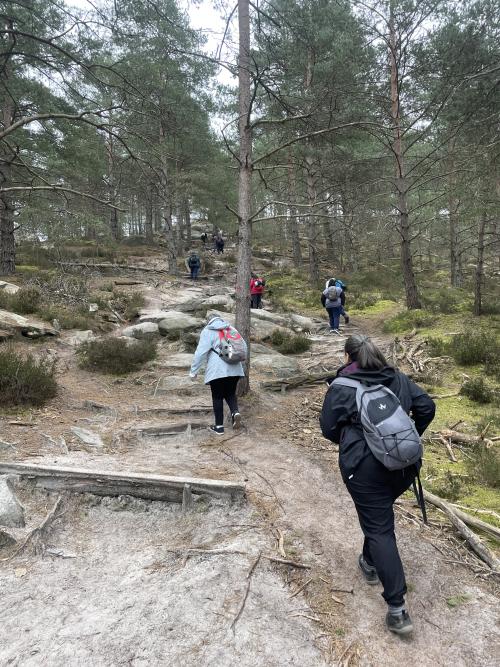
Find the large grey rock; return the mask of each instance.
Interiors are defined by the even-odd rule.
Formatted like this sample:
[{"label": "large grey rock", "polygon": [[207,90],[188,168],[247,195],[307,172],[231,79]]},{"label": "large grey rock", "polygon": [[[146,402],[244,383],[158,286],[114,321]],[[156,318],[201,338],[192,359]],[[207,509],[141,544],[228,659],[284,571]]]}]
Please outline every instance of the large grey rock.
[{"label": "large grey rock", "polygon": [[228,312],[234,312],[235,307],[235,303],[234,299],[230,296],[226,294],[217,294],[207,298],[203,300],[203,306],[209,309],[214,309],[220,308]]},{"label": "large grey rock", "polygon": [[4,291],[3,292],[11,295],[15,294],[19,291],[20,287],[14,284],[4,281],[0,280],[0,291]]},{"label": "large grey rock", "polygon": [[126,328],[122,331],[122,335],[126,337],[133,338],[141,340],[152,339],[159,336],[159,328],[157,323],[151,322],[142,322],[140,323]]},{"label": "large grey rock", "polygon": [[[251,339],[255,341],[262,341],[270,338],[273,332],[277,329],[290,333],[290,329],[284,327],[273,321],[269,321],[266,319],[251,316]],[[207,314],[207,318],[218,315],[227,321],[233,326],[235,325],[235,314],[219,311],[209,311]],[[258,311],[251,311],[252,313]]]},{"label": "large grey rock", "polygon": [[2,310],[0,310],[0,330],[15,332],[29,338],[35,338],[43,336],[55,336],[60,335],[58,331],[52,327],[46,324],[17,314]]},{"label": "large grey rock", "polygon": [[168,315],[169,311],[165,310],[141,310],[139,317],[139,323],[148,322],[152,322],[157,324]]},{"label": "large grey rock", "polygon": [[182,369],[189,369],[191,366],[193,358],[193,354],[185,353],[177,353],[167,357],[165,361],[158,365],[163,368]]},{"label": "large grey rock", "polygon": [[275,352],[272,348],[262,344],[253,342],[251,344],[251,353],[250,351],[251,356],[254,355],[267,355],[272,354]]},{"label": "large grey rock", "polygon": [[251,315],[252,319],[264,320],[275,324],[286,327],[290,325],[290,318],[264,309],[251,309]]},{"label": "large grey rock", "polygon": [[184,375],[176,375],[166,376],[162,378],[155,389],[156,394],[158,394],[174,392],[179,395],[185,395],[192,396],[206,393],[206,389],[203,383],[202,376],[195,382],[192,381],[187,374]]},{"label": "large grey rock", "polygon": [[179,338],[184,333],[203,328],[205,324],[204,320],[200,319],[179,311],[168,311],[158,325],[160,334],[171,339]]},{"label": "large grey rock", "polygon": [[300,367],[296,359],[277,353],[274,353],[266,355],[258,355],[253,359],[251,359],[251,369],[280,378],[288,377],[299,372]]},{"label": "large grey rock", "polygon": [[90,430],[79,427],[71,427],[72,433],[76,436],[83,442],[88,445],[98,448],[104,448],[104,443],[101,438],[98,434]]},{"label": "large grey rock", "polygon": [[3,476],[0,479],[0,525],[8,527],[24,527],[25,523],[24,516],[24,509],[15,496],[8,478],[9,477]]},{"label": "large grey rock", "polygon": [[290,319],[292,324],[292,328],[296,331],[310,331],[314,330],[318,328],[318,324],[311,318],[310,318],[296,314],[291,314]]},{"label": "large grey rock", "polygon": [[75,347],[85,342],[91,341],[96,338],[92,330],[78,330],[73,332],[71,336],[67,341],[68,344]]},{"label": "large grey rock", "polygon": [[7,532],[0,529],[0,549],[9,547],[15,544],[16,544],[16,539]]}]

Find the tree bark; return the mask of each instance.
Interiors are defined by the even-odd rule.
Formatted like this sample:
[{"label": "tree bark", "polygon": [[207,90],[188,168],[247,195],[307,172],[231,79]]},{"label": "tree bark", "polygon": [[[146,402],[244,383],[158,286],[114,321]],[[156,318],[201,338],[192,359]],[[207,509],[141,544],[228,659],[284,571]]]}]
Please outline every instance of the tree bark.
[{"label": "tree bark", "polygon": [[302,256],[301,249],[298,226],[297,208],[294,205],[296,201],[296,184],[295,169],[292,158],[292,152],[289,148],[288,155],[288,201],[290,202],[289,209],[289,215],[288,228],[292,245],[292,254],[294,266],[298,268],[302,263]]},{"label": "tree bark", "polygon": [[161,157],[159,190],[160,194],[161,208],[161,215],[164,231],[166,243],[167,267],[168,272],[173,275],[178,275],[177,257],[178,255],[177,236],[173,224],[169,186],[169,180],[168,159],[165,153],[165,130],[160,120],[160,147]]},{"label": "tree bark", "polygon": [[[113,134],[109,131],[106,145],[108,164],[108,191],[109,201],[114,204],[116,203],[117,195],[117,189],[115,179],[114,154],[114,149]],[[110,211],[109,223],[111,236],[114,241],[120,240],[121,236],[121,228],[118,216],[118,211],[113,207]]]},{"label": "tree bark", "polygon": [[480,316],[482,313],[482,288],[484,280],[484,251],[485,243],[484,241],[487,217],[486,211],[480,216],[478,231],[477,258],[477,263],[475,272],[474,295],[474,301],[473,312],[474,316]]},{"label": "tree bark", "polygon": [[146,192],[145,211],[145,231],[146,243],[151,246],[154,242],[153,231],[153,210],[152,193],[151,188],[148,187]]},{"label": "tree bark", "polygon": [[[319,271],[316,245],[318,233],[317,226],[317,219],[313,214],[315,209],[309,208],[310,213],[307,217],[307,229],[309,260],[309,281],[314,287],[319,281]],[[316,199],[315,174],[313,169],[314,161],[311,155],[307,155],[305,159],[306,167],[306,175],[307,199],[310,206],[315,203]],[[314,71],[315,57],[312,47],[308,49],[306,68],[304,76],[304,88],[307,95],[311,89]]]},{"label": "tree bark", "polygon": [[[14,207],[11,193],[3,192],[0,196],[0,275],[11,275],[15,273],[15,240]],[[11,149],[4,142],[0,157],[0,187],[9,187],[11,179],[11,164],[15,157],[15,150]],[[2,122],[4,131],[14,123],[15,110],[14,103],[9,95],[5,95],[2,107]],[[9,90],[9,80],[11,72],[10,63],[10,52],[7,48],[8,54],[2,68],[1,78],[4,80],[3,91]],[[13,25],[11,19],[5,19],[5,29],[12,31]],[[8,38],[12,47],[14,38],[11,31]]]},{"label": "tree bark", "polygon": [[187,250],[191,247],[192,240],[191,219],[191,215],[189,199],[186,195],[183,200],[184,229],[185,231],[185,239]]},{"label": "tree bark", "polygon": [[393,139],[393,152],[396,163],[396,171],[395,186],[397,202],[399,225],[398,224],[401,242],[401,263],[406,296],[406,304],[409,309],[417,309],[421,307],[415,277],[411,244],[411,226],[409,217],[407,196],[408,192],[407,180],[405,175],[404,154],[402,143],[401,122],[401,113],[397,62],[396,58],[397,48],[397,41],[393,13],[393,0],[390,2],[389,34],[390,50],[389,54],[390,68],[391,116],[394,130]]},{"label": "tree bark", "polygon": [[459,201],[455,196],[455,184],[453,175],[454,167],[454,155],[455,139],[451,140],[448,152],[448,170],[450,174],[448,178],[448,200],[449,222],[449,237],[450,259],[450,279],[452,287],[462,287],[463,281],[463,276],[461,270],[458,227],[458,215]]},{"label": "tree bark", "polygon": [[[251,210],[252,186],[252,130],[250,121],[251,107],[250,46],[250,29],[249,0],[238,0],[239,48],[238,74],[239,80],[239,173],[238,198],[238,216],[239,220],[238,237],[239,242],[238,253],[238,264],[236,288],[236,327],[247,343],[250,353],[250,301],[249,286],[251,274],[251,235],[252,231]],[[248,357],[245,377],[239,381],[239,395],[245,395],[249,389],[249,375],[250,357]]]}]

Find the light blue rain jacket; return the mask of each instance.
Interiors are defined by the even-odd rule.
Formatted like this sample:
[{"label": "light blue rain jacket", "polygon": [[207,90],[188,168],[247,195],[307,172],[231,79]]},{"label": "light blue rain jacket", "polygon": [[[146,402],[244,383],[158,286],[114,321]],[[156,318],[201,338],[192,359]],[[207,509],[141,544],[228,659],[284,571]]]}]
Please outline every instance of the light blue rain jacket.
[{"label": "light blue rain jacket", "polygon": [[216,379],[226,377],[244,376],[244,371],[242,363],[229,364],[222,359],[214,350],[218,345],[220,340],[218,332],[231,325],[226,321],[220,317],[216,317],[202,330],[197,348],[194,354],[191,369],[191,375],[196,375],[205,361],[206,366],[204,382],[207,384]]}]

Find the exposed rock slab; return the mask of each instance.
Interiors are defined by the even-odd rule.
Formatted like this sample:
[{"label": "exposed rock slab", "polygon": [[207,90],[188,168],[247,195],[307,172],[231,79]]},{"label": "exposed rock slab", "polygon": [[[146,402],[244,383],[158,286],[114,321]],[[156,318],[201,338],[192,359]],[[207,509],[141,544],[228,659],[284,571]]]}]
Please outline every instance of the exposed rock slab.
[{"label": "exposed rock slab", "polygon": [[205,324],[204,320],[179,311],[169,311],[165,313],[165,317],[159,322],[158,326],[160,334],[171,339],[179,338],[184,333],[203,328]]},{"label": "exposed rock slab", "polygon": [[101,438],[98,434],[90,430],[79,427],[71,427],[72,433],[76,436],[83,442],[88,445],[98,448],[104,448],[104,443]]},{"label": "exposed rock slab", "polygon": [[41,322],[4,310],[0,310],[0,329],[7,332],[11,331],[29,338],[35,338],[43,336],[56,336],[60,333],[54,328]]},{"label": "exposed rock slab", "polygon": [[149,340],[159,336],[159,328],[157,323],[153,322],[141,322],[138,324],[127,327],[122,331],[122,335],[129,338],[134,338],[140,340]]},{"label": "exposed rock slab", "polygon": [[296,359],[277,353],[257,355],[254,359],[251,360],[251,369],[280,378],[285,378],[295,374],[299,371],[299,364]]},{"label": "exposed rock slab", "polygon": [[0,479],[0,525],[7,527],[24,527],[25,523],[24,516],[24,509],[17,499],[12,489],[11,484],[7,476],[2,476]]},{"label": "exposed rock slab", "polygon": [[20,287],[14,284],[4,281],[0,280],[0,291],[4,291],[3,292],[11,295],[15,294],[19,291]]},{"label": "exposed rock slab", "polygon": [[71,336],[67,341],[68,344],[75,347],[82,344],[82,343],[90,341],[95,339],[95,333],[91,330],[78,330],[73,332]]},{"label": "exposed rock slab", "polygon": [[163,368],[180,369],[189,369],[191,366],[193,358],[193,354],[187,353],[177,353],[170,356],[164,361],[157,365]]}]

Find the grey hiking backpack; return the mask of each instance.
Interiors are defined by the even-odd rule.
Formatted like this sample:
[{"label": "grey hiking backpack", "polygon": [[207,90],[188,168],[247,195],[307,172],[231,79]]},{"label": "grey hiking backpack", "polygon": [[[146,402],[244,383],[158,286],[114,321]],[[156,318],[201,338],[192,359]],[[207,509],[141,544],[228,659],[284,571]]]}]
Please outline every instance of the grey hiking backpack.
[{"label": "grey hiking backpack", "polygon": [[339,306],[340,304],[340,299],[342,291],[342,289],[336,285],[332,285],[327,288],[327,297],[329,301],[333,304],[337,305],[337,301]]},{"label": "grey hiking backpack", "polygon": [[356,399],[358,415],[362,425],[366,441],[374,457],[390,470],[400,470],[418,462],[423,454],[423,448],[420,437],[412,420],[402,407],[398,398],[389,388],[379,384],[367,386],[356,380],[343,377],[339,377],[334,380],[335,384],[350,387],[356,389]]},{"label": "grey hiking backpack", "polygon": [[247,357],[245,341],[237,330],[233,327],[230,326],[226,328],[218,331],[219,339],[219,344],[216,350],[217,354],[228,364],[236,364],[245,361]]}]

